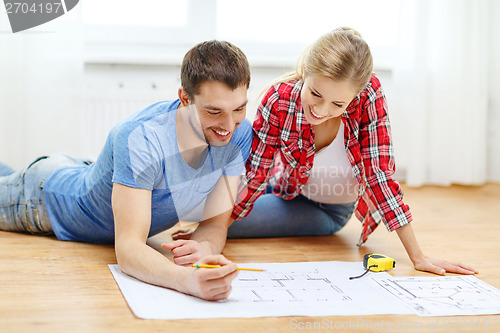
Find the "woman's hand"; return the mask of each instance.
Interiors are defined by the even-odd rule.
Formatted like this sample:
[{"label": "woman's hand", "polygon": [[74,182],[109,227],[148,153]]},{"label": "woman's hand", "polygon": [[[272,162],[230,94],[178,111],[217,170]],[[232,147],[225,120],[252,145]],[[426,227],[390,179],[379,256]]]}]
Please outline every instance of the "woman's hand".
[{"label": "woman's hand", "polygon": [[183,266],[188,266],[199,261],[206,256],[212,254],[208,245],[208,244],[198,242],[194,240],[184,240],[180,239],[171,242],[162,244],[162,248],[170,251],[173,257],[173,260],[175,264]]},{"label": "woman's hand", "polygon": [[206,300],[215,301],[227,299],[232,289],[231,285],[232,281],[238,276],[237,266],[222,255],[209,255],[196,264],[221,265],[217,268],[188,268],[187,275],[183,281],[183,286],[181,291]]},{"label": "woman's hand", "polygon": [[466,274],[470,275],[478,273],[478,271],[471,267],[460,263],[452,262],[430,258],[424,255],[418,244],[410,223],[396,229],[396,231],[412,262],[413,262],[415,269],[422,271],[427,271],[439,275],[443,275],[447,272],[451,273]]},{"label": "woman's hand", "polygon": [[445,275],[446,272],[453,273],[471,275],[479,273],[476,269],[464,264],[456,262],[449,262],[444,260],[434,259],[426,256],[422,255],[416,258],[411,258],[416,270],[425,271],[440,275]]}]

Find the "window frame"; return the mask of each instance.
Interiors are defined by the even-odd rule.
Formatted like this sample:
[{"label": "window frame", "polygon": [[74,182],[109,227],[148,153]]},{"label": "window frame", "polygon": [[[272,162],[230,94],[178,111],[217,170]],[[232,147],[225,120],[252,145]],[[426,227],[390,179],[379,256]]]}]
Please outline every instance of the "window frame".
[{"label": "window frame", "polygon": [[[200,41],[214,39],[217,35],[217,0],[185,0],[187,7],[187,21],[185,27],[119,26],[112,26],[88,24],[84,24],[84,62],[90,64],[123,64],[180,65],[183,57],[187,50]],[[298,57],[308,44],[304,42],[290,42],[276,43],[252,41],[230,41],[239,46],[246,54],[251,65],[264,68],[271,67],[294,68]],[[391,70],[394,58],[396,46],[386,46],[372,45],[371,49],[374,60],[374,69],[379,70]]]},{"label": "window frame", "polygon": [[86,63],[149,64],[175,64],[179,63],[186,51],[199,41],[211,39],[215,36],[216,22],[216,0],[185,0],[187,7],[187,22],[185,27],[151,26],[112,26],[92,24],[84,24],[84,58]]}]

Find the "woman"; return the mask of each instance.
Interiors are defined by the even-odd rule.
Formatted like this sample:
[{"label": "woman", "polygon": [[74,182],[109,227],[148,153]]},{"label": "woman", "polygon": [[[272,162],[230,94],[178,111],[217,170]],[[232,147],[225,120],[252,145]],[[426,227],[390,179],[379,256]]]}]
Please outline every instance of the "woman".
[{"label": "woman", "polygon": [[345,225],[354,211],[364,226],[358,246],[363,244],[371,233],[382,221],[390,231],[396,231],[416,269],[442,275],[448,272],[467,274],[476,274],[476,270],[468,266],[427,257],[422,252],[417,242],[410,223],[412,219],[408,206],[403,202],[402,189],[393,176],[395,168],[389,120],[385,98],[378,78],[372,71],[372,56],[368,46],[358,33],[348,28],[339,28],[323,36],[306,50],[295,72],[279,80],[266,91],[259,107],[255,122],[252,149],[242,187],[232,215],[233,219],[242,221],[233,223],[227,232],[230,238],[324,235],[335,233]]}]

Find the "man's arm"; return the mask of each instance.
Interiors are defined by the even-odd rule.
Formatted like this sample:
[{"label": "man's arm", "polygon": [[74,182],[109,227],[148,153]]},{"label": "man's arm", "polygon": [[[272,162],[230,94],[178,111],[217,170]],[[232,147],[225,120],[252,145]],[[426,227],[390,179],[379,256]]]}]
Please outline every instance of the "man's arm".
[{"label": "man's arm", "polygon": [[208,255],[219,254],[223,249],[225,245],[227,234],[227,230],[232,222],[231,215],[238,186],[239,176],[222,176],[212,191],[208,196],[205,205],[203,219],[200,223],[191,237],[191,240],[178,240],[162,245],[163,248],[170,250],[174,258],[174,262],[178,265],[189,265],[196,262]]},{"label": "man's arm", "polygon": [[237,274],[235,265],[221,255],[206,257],[202,263],[222,265],[220,268],[208,269],[198,269],[179,266],[174,264],[164,256],[146,244],[151,224],[151,190],[137,189],[114,183],[112,194],[112,203],[115,225],[115,250],[118,263],[123,272],[138,279],[148,283],[161,286],[209,300],[218,300],[227,298],[231,289],[231,283]]}]

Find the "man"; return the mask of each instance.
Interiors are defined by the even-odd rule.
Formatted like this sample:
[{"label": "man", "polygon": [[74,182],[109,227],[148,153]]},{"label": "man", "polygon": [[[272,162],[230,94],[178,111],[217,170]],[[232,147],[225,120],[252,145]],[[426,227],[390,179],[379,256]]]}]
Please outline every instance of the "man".
[{"label": "man", "polygon": [[[239,177],[250,151],[251,139],[251,124],[245,117],[250,74],[248,61],[240,49],[227,42],[210,41],[196,45],[185,55],[181,68],[181,87],[178,92],[179,100],[156,103],[126,118],[113,128],[99,157],[93,164],[60,154],[39,159],[22,171],[13,173],[8,168],[4,168],[9,175],[0,178],[0,230],[28,232],[38,234],[55,234],[58,239],[65,240],[106,243],[114,241],[117,260],[122,271],[141,280],[209,300],[227,299],[231,289],[231,282],[236,276],[236,265],[219,254],[223,249]],[[173,242],[162,245],[173,252],[176,265],[146,244],[147,238],[174,225],[201,207],[201,223],[189,241]],[[195,262],[221,266],[213,269],[196,269],[188,266]]]}]

